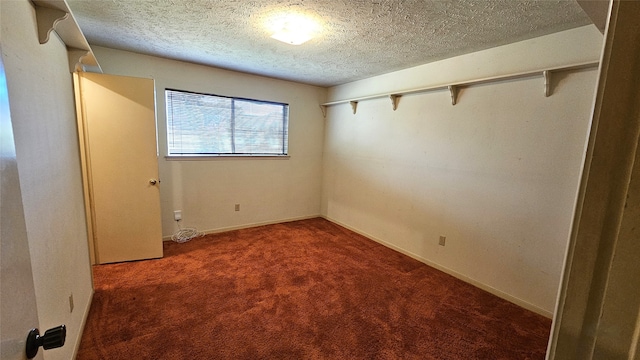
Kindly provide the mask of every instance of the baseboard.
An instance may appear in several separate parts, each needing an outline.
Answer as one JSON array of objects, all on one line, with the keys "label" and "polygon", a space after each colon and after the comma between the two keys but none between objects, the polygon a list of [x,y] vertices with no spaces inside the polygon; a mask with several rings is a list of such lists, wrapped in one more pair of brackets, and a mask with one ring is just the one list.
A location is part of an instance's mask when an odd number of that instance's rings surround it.
[{"label": "baseboard", "polygon": [[93,298],[95,291],[93,290],[93,286],[92,284],[92,289],[90,295],[89,300],[86,305],[84,311],[81,324],[80,325],[80,331],[79,331],[76,339],[75,346],[72,359],[76,359],[79,350],[80,344],[82,337],[87,321],[90,309],[92,304]]},{"label": "baseboard", "polygon": [[543,309],[521,299],[482,283],[474,279],[457,272],[451,269],[438,264],[411,252],[378,238],[358,229],[326,216],[322,215],[321,217],[327,220],[368,238],[382,245],[392,249],[452,276],[510,302],[543,316],[549,319],[553,319],[553,313]]},{"label": "baseboard", "polygon": [[[236,230],[249,228],[268,225],[290,222],[295,221],[304,220],[321,217],[320,213],[315,215],[310,215],[290,218],[268,221],[252,223],[245,224],[234,226],[220,228],[207,230],[202,231],[203,234],[212,234],[219,233]],[[171,236],[164,236],[162,241],[172,241]]]},{"label": "baseboard", "polygon": [[[439,270],[465,282],[477,287],[503,299],[550,319],[553,319],[553,313],[532,304],[528,302],[492,287],[427,259],[367,233],[358,229],[326,216],[318,214],[263,222],[259,222],[202,231],[205,234],[211,234],[262,226],[321,217],[327,220],[368,238],[378,243],[401,253]],[[171,236],[163,237],[163,241],[171,241]]]}]

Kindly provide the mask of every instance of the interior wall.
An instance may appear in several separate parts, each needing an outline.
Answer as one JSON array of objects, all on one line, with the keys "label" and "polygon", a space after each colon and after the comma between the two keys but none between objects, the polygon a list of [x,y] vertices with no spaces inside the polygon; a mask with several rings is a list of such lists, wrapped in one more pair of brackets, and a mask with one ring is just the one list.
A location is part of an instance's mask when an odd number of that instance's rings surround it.
[{"label": "interior wall", "polygon": [[[456,106],[452,106],[449,91],[437,91],[401,97],[398,108],[395,112],[388,97],[359,102],[355,116],[348,103],[329,107],[326,122],[322,211],[324,216],[550,318],[553,311],[570,230],[591,114],[597,71],[593,69],[559,73],[553,76],[551,97],[544,97],[542,76],[461,88]],[[588,26],[375,77],[329,89],[328,102],[375,94],[598,60],[603,38],[595,26]],[[438,245],[440,236],[446,236],[445,247]]]},{"label": "interior wall", "polygon": [[[108,74],[151,78],[155,79],[159,150],[160,191],[162,212],[163,236],[169,237],[178,229],[173,217],[173,210],[183,210],[181,227],[195,227],[201,231],[216,231],[282,221],[319,216],[322,172],[322,152],[324,128],[324,120],[319,105],[326,100],[326,89],[318,87],[246,74],[101,47],[93,47],[94,52],[104,72]],[[289,159],[225,158],[197,160],[167,160],[165,88],[288,103],[290,107],[289,136]],[[240,204],[240,211],[235,212],[235,204]]]},{"label": "interior wall", "polygon": [[[37,306],[38,319],[42,331],[61,324],[67,324],[67,339],[64,347],[46,351],[44,359],[71,359],[78,344],[84,319],[89,306],[92,293],[91,271],[89,262],[74,101],[71,76],[69,69],[66,47],[55,34],[45,45],[39,45],[35,13],[32,3],[27,0],[3,1],[0,15],[2,30],[2,54],[5,65],[14,131],[17,161]],[[69,298],[73,294],[74,310],[70,311]],[[25,328],[25,336],[29,329]]]},{"label": "interior wall", "polygon": [[10,112],[3,61],[0,60],[0,132],[1,136],[0,147],[0,322],[0,358],[7,360],[24,360],[25,330],[32,328],[39,328],[31,262],[17,165]]}]

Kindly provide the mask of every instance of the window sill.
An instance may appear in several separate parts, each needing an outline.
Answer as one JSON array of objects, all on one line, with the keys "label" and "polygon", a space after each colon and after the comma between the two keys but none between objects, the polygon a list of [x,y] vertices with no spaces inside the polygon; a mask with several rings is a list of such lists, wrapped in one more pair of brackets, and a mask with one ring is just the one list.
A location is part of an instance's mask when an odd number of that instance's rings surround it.
[{"label": "window sill", "polygon": [[286,160],[290,158],[290,155],[239,155],[236,154],[232,155],[176,155],[164,156],[165,160],[170,161],[198,161],[221,160],[237,160],[241,159],[246,160]]}]

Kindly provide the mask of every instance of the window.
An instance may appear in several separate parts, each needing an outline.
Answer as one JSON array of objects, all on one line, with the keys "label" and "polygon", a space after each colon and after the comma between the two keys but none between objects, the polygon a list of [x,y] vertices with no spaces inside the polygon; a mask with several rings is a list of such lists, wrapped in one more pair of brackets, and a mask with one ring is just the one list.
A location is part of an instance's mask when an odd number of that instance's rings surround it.
[{"label": "window", "polygon": [[246,156],[283,156],[288,154],[288,104],[204,94],[166,89],[168,152],[169,156],[237,155]]}]

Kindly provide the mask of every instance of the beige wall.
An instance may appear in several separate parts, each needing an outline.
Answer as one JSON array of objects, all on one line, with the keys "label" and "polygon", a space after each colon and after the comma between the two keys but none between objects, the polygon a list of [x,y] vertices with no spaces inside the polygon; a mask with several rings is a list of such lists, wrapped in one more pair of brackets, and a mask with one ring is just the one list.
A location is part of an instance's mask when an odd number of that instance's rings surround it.
[{"label": "beige wall", "polygon": [[[69,69],[66,46],[54,35],[47,44],[39,45],[34,10],[30,1],[2,1],[1,23],[2,29],[2,54],[6,68],[20,182],[39,321],[42,331],[61,324],[67,324],[67,341],[65,347],[45,352],[44,359],[71,359],[78,343],[83,320],[89,305],[92,291],[78,147],[72,79]],[[75,309],[70,313],[69,297],[73,293]],[[28,329],[29,324],[25,324],[25,337]]]},{"label": "beige wall", "polygon": [[[178,230],[172,214],[174,210],[183,210],[182,227],[195,227],[201,231],[217,231],[226,229],[314,216],[319,216],[322,172],[322,154],[324,122],[319,105],[326,100],[326,89],[187,63],[94,46],[94,51],[105,73],[119,75],[153,78],[156,84],[157,116],[160,157],[161,198],[163,234],[166,238]],[[286,103],[290,104],[289,147],[290,159],[231,158],[188,161],[167,160],[166,127],[164,88],[170,88],[228,96],[234,96]],[[234,210],[234,204],[241,204],[239,213]]]},{"label": "beige wall", "polygon": [[[523,79],[461,89],[458,106],[451,106],[448,92],[437,92],[401,97],[398,111],[392,111],[388,98],[361,102],[355,116],[348,105],[331,107],[324,121],[317,105],[325,100],[325,89],[105,48],[93,48],[106,73],[156,79],[163,229],[165,238],[176,231],[172,210],[183,210],[183,226],[193,226],[206,232],[317,215],[325,216],[549,317],[553,311],[577,190],[595,83],[595,69],[555,75],[550,98],[544,98],[542,78]],[[195,161],[166,160],[164,88],[170,88],[291,103],[290,160],[223,159]],[[596,60],[601,49],[602,36],[593,25],[330,88],[327,101]],[[438,236],[447,235],[447,247],[437,245]],[[242,204],[240,213],[233,210],[235,203]]]},{"label": "beige wall", "polygon": [[[323,215],[499,295],[550,317],[553,312],[575,204],[596,81],[596,70],[557,74],[552,83],[552,97],[544,98],[542,77],[500,82],[461,89],[457,105],[452,107],[448,91],[438,91],[401,97],[398,110],[393,111],[388,97],[359,102],[356,115],[348,104],[329,107],[326,123],[322,209]],[[331,88],[329,92],[329,101],[512,73],[599,59],[603,37],[593,25],[417,67]],[[446,236],[446,247],[437,245],[440,235]]]},{"label": "beige wall", "polygon": [[[448,92],[436,92],[402,97],[398,110],[393,112],[388,98],[361,102],[354,116],[348,104],[330,108],[325,123],[317,105],[321,102],[599,59],[602,37],[594,27],[586,27],[334,87],[325,89],[96,47],[96,54],[106,73],[156,78],[164,236],[176,231],[171,211],[182,209],[185,226],[195,226],[202,230],[216,230],[318,215],[323,215],[502,296],[549,316],[553,309],[575,201],[591,110],[596,75],[594,70],[563,74],[554,78],[552,96],[544,99],[541,79],[524,79],[462,89],[457,106],[450,106]],[[64,45],[54,35],[47,45],[38,45],[33,8],[28,0],[2,2],[2,54],[7,71],[22,195],[40,326],[44,329],[64,323],[68,326],[67,344],[62,349],[47,351],[45,359],[69,359],[78,343],[79,331],[91,294],[71,78]],[[166,154],[163,88],[167,87],[291,103],[290,160],[259,160],[167,161],[162,157]],[[75,311],[69,312],[68,295],[74,295]],[[446,247],[436,245],[440,235],[447,235]],[[234,203],[240,203],[243,211],[233,212]]]},{"label": "beige wall", "polygon": [[25,330],[35,327],[39,329],[32,268],[20,186],[10,112],[9,100],[7,94],[4,62],[0,60],[0,199],[0,358],[4,360],[24,360]]}]

